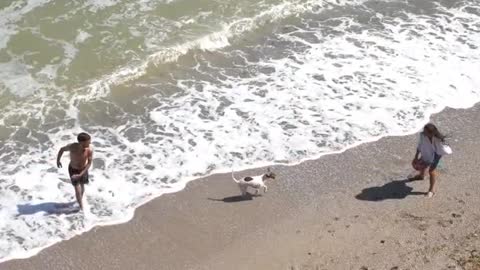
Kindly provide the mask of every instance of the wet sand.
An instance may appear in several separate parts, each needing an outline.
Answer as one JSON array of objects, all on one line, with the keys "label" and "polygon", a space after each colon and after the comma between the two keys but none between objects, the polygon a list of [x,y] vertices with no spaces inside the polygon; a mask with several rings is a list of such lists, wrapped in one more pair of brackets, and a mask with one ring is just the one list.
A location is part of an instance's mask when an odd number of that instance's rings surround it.
[{"label": "wet sand", "polygon": [[[239,190],[228,175],[217,175],[191,182],[184,191],[157,198],[138,209],[133,220],[125,224],[98,228],[55,245],[28,259],[8,261],[0,265],[0,269],[52,269],[277,269],[307,269],[480,269],[480,181],[480,162],[478,132],[480,128],[480,105],[467,110],[447,110],[432,117],[440,129],[452,137],[450,141],[454,154],[443,159],[436,195],[433,199],[424,198],[424,193],[428,188],[428,180],[411,182],[405,180],[412,172],[410,163],[414,153],[417,136],[390,137],[356,147],[339,154],[330,155],[291,167],[281,166],[273,167],[279,179],[268,183],[269,193],[246,200],[239,197]],[[264,168],[236,173],[240,176],[263,173]]]}]

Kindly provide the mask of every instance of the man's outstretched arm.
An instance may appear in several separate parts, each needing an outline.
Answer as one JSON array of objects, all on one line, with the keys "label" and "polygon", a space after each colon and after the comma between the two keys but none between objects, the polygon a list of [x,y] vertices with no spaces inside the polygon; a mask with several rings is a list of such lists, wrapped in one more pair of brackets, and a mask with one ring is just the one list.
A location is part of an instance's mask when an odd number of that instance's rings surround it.
[{"label": "man's outstretched arm", "polygon": [[57,155],[57,166],[58,168],[62,168],[61,159],[61,158],[63,154],[63,153],[67,151],[67,153],[70,149],[69,145],[67,145],[61,148],[60,149]]}]

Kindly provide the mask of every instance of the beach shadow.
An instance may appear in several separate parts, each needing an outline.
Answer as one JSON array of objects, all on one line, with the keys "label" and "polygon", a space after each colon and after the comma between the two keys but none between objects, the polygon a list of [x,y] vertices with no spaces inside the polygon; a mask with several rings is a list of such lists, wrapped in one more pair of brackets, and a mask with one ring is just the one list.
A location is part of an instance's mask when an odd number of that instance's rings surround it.
[{"label": "beach shadow", "polygon": [[402,180],[395,180],[382,186],[376,187],[372,187],[363,189],[361,193],[355,196],[357,200],[372,201],[381,201],[389,199],[403,199],[410,195],[425,195],[425,192],[414,192],[412,187],[407,186],[407,182],[408,183],[413,181],[410,179],[406,179]]},{"label": "beach shadow", "polygon": [[221,201],[225,203],[233,203],[237,202],[248,201],[253,200],[254,195],[247,193],[247,195],[245,196],[240,195],[227,197],[220,199],[208,198],[208,200],[215,201]]},{"label": "beach shadow", "polygon": [[28,215],[32,215],[43,211],[46,215],[51,215],[70,214],[79,212],[79,208],[74,206],[75,202],[64,203],[46,202],[47,203],[31,204],[21,204],[17,205],[17,209],[18,213],[17,216]]}]

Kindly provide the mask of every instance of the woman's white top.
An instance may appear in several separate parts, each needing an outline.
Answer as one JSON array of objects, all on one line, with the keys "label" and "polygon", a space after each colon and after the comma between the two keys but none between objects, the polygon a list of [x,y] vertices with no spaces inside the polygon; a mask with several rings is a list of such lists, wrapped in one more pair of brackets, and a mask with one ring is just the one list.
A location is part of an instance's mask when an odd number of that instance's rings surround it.
[{"label": "woman's white top", "polygon": [[435,157],[435,153],[440,156],[446,155],[447,154],[451,154],[452,152],[451,148],[447,145],[444,144],[439,138],[435,137],[433,137],[431,141],[427,136],[422,133],[421,132],[418,144],[417,149],[421,154],[421,159],[426,162],[429,163],[433,163]]}]

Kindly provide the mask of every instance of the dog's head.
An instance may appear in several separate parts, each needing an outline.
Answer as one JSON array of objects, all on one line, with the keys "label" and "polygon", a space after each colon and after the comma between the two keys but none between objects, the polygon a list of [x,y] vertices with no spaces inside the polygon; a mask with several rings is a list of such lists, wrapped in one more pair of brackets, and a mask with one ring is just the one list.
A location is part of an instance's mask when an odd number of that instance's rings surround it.
[{"label": "dog's head", "polygon": [[264,177],[267,178],[274,179],[276,178],[276,174],[274,172],[273,173],[269,167],[267,170],[267,173],[264,174]]}]

